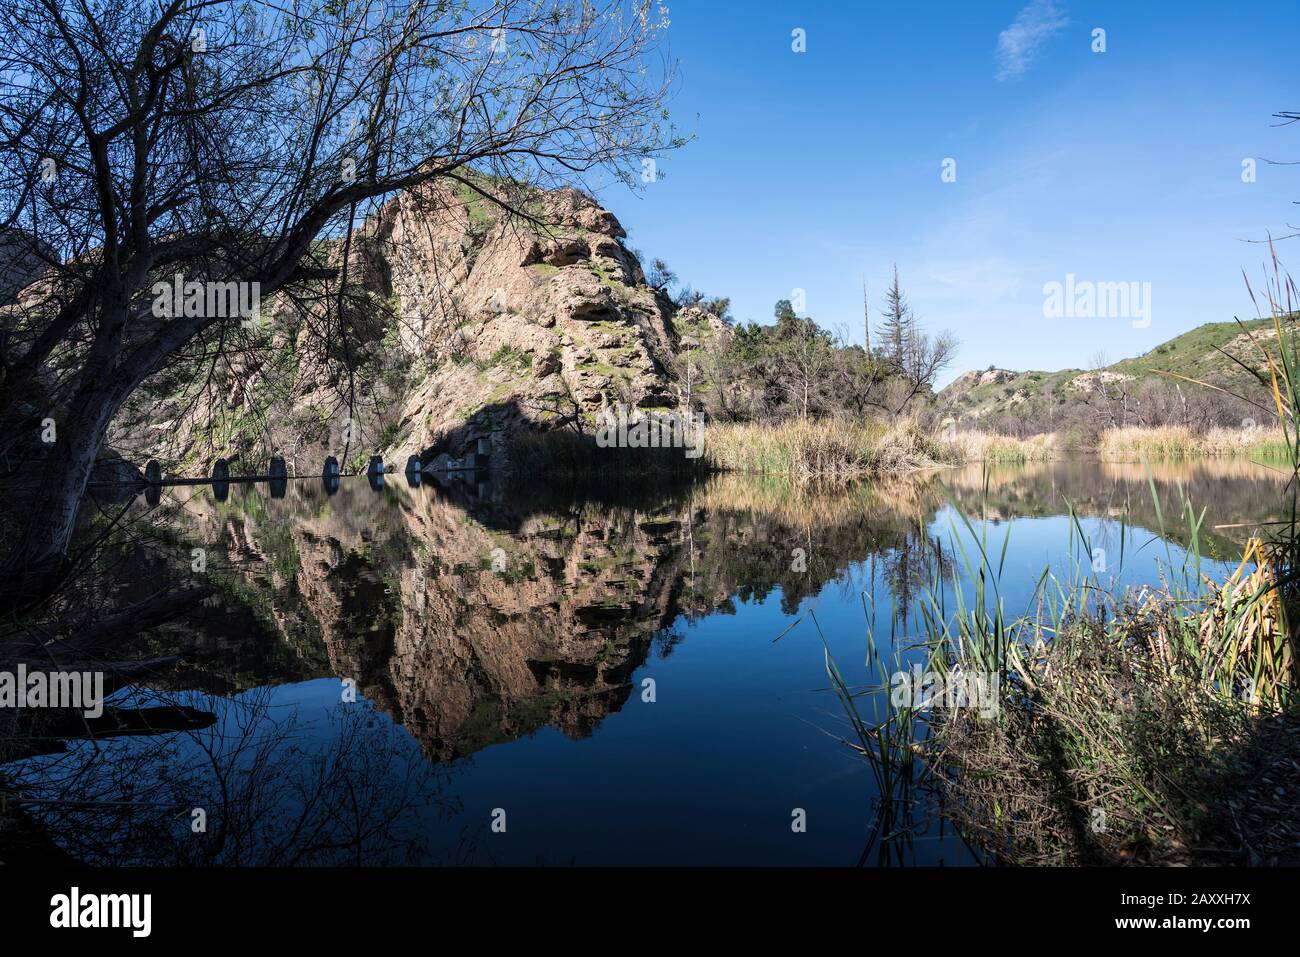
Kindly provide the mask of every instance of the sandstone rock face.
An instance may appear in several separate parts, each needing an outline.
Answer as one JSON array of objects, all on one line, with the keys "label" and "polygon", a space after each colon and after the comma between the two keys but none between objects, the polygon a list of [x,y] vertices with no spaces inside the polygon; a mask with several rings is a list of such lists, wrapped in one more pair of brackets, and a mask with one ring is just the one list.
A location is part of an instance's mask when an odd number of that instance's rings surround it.
[{"label": "sandstone rock face", "polygon": [[1007,370],[999,369],[989,369],[978,375],[978,385],[998,384],[1008,381],[1016,376],[1016,373]]},{"label": "sandstone rock face", "polygon": [[[459,458],[482,436],[497,445],[519,427],[553,425],[568,416],[592,418],[609,401],[628,401],[645,406],[672,406],[667,370],[677,346],[672,333],[670,303],[646,287],[640,265],[620,241],[625,233],[614,216],[570,189],[545,198],[543,220],[554,225],[540,233],[504,219],[490,225],[480,245],[462,253],[466,223],[427,211],[427,198],[405,198],[387,206],[374,225],[374,235],[404,259],[391,267],[404,328],[413,329],[408,344],[422,351],[433,370],[406,399],[400,420],[407,431],[393,452],[398,455],[435,449]],[[447,250],[445,261],[453,265],[447,285],[431,289],[429,274],[446,271],[437,249]],[[415,233],[435,237],[432,251],[404,240]],[[454,329],[439,319],[448,312],[456,318]]]},{"label": "sandstone rock face", "polygon": [[[320,350],[306,323],[294,321],[284,303],[262,304],[270,319],[272,346],[237,368],[224,389],[223,427],[214,427],[202,408],[187,408],[170,392],[133,401],[118,423],[111,444],[129,456],[158,457],[174,472],[202,473],[214,458],[241,455],[249,470],[273,454],[284,455],[298,475],[318,471],[325,456],[381,453],[388,462],[404,463],[411,453],[430,461],[442,453],[458,461],[486,448],[493,465],[504,464],[510,437],[521,430],[557,428],[592,422],[605,404],[620,402],[647,408],[672,408],[679,402],[670,371],[682,345],[673,321],[676,307],[666,296],[647,287],[639,261],[622,242],[625,232],[614,215],[574,189],[534,194],[525,211],[538,222],[508,216],[476,193],[436,187],[394,198],[355,233],[347,255],[347,280],[359,286],[380,318],[348,319],[349,326],[378,359],[361,369],[353,413],[340,400],[347,384],[312,352]],[[334,265],[344,266],[341,241],[331,249]],[[720,321],[703,314],[708,329],[726,330]]]}]

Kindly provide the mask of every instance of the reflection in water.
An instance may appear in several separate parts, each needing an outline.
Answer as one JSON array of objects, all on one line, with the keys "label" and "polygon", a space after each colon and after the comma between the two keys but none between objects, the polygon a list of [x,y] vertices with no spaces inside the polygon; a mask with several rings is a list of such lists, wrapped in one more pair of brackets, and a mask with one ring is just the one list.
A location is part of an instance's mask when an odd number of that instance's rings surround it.
[{"label": "reflection in water", "polygon": [[1282,490],[1291,473],[1236,458],[1212,458],[1183,462],[1160,462],[1148,464],[1085,461],[1033,463],[1022,466],[990,467],[987,471],[975,464],[946,473],[942,479],[963,509],[972,514],[985,514],[990,521],[1059,515],[1071,508],[1080,516],[1121,520],[1159,534],[1163,525],[1164,537],[1187,548],[1191,546],[1182,517],[1188,505],[1207,516],[1200,541],[1203,557],[1224,562],[1240,558],[1243,544],[1260,522],[1283,518]]},{"label": "reflection in water", "polygon": [[[985,471],[979,467],[830,491],[740,475],[715,477],[694,488],[512,494],[483,475],[414,485],[377,476],[292,482],[268,495],[262,486],[171,489],[170,535],[208,552],[207,573],[222,589],[188,628],[170,628],[149,650],[187,653],[185,668],[134,692],[211,713],[211,727],[71,748],[8,766],[4,773],[63,849],[83,860],[197,863],[497,862],[512,863],[854,863],[873,825],[871,776],[837,740],[848,733],[827,684],[819,638],[803,629],[774,640],[812,608],[846,676],[865,656],[867,628],[880,648],[907,638],[914,601],[931,573],[924,541],[950,534],[949,497],[969,516],[1014,524],[1010,565],[1026,600],[1044,560],[1065,557],[1071,507],[1098,540],[1115,527],[1159,530],[1146,470],[1099,463],[1051,463]],[[1207,526],[1263,520],[1278,508],[1280,477],[1260,467],[1214,462],[1151,473],[1167,523],[1187,499],[1208,510]],[[939,820],[912,825],[914,860],[965,862],[967,852]],[[1249,530],[1235,527],[1201,539],[1208,560],[1230,560]],[[1154,578],[1150,558],[1134,561],[1127,582]],[[511,822],[503,834],[490,828],[497,809]],[[206,810],[207,831],[193,831],[194,809]],[[805,832],[789,826],[795,808],[810,822]]]},{"label": "reflection in water", "polygon": [[[24,803],[74,859],[97,865],[267,866],[392,864],[420,860],[426,853],[422,835],[411,827],[417,810],[445,807],[441,774],[421,761],[411,761],[401,729],[378,719],[367,705],[340,705],[336,683],[330,682],[323,701],[301,696],[290,708],[272,688],[257,689],[229,698],[190,694],[164,696],[212,709],[210,727],[183,733],[112,739],[92,746],[82,741],[66,753],[32,759],[11,775],[10,785],[23,795]],[[120,708],[146,703],[159,695],[142,692],[114,700]]]}]

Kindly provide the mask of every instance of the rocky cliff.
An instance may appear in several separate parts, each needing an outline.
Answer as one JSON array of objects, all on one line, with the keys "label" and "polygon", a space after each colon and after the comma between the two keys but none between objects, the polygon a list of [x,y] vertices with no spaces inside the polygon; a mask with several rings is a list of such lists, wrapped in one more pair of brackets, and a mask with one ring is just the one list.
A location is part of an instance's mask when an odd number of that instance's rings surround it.
[{"label": "rocky cliff", "polygon": [[[326,254],[335,266],[346,266],[350,297],[338,303],[327,286],[318,306],[304,315],[300,303],[263,303],[264,324],[245,332],[257,345],[207,369],[161,375],[132,400],[117,422],[110,444],[132,458],[159,457],[168,472],[204,473],[214,458],[239,456],[246,471],[279,453],[301,474],[318,474],[326,454],[345,455],[354,468],[376,451],[400,467],[410,454],[463,460],[478,450],[503,464],[511,437],[524,429],[550,429],[591,423],[605,404],[620,402],[647,408],[670,408],[679,404],[673,371],[682,326],[719,332],[724,326],[708,315],[679,316],[669,297],[650,288],[615,216],[575,189],[524,194],[513,217],[470,188],[440,186],[394,198],[347,240],[331,240]],[[347,365],[355,369],[353,381],[340,372]]]}]

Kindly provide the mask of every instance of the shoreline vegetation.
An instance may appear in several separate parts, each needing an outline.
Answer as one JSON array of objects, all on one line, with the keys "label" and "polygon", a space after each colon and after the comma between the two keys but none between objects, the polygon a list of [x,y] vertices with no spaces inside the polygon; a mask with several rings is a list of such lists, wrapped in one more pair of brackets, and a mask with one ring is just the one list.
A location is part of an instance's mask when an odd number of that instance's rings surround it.
[{"label": "shoreline vegetation", "polygon": [[707,433],[703,458],[715,470],[768,474],[784,474],[800,480],[819,478],[853,478],[932,469],[958,464],[953,448],[906,420],[889,425],[833,420],[792,421],[768,426],[727,423],[713,426]]},{"label": "shoreline vegetation", "polygon": [[[976,588],[968,603],[953,590],[956,605],[946,617],[941,585],[932,584],[924,615],[929,669],[945,675],[996,674],[999,697],[993,717],[974,708],[935,709],[926,722],[913,711],[903,716],[917,749],[934,773],[952,819],[967,840],[1003,865],[1295,864],[1300,832],[1293,810],[1300,793],[1300,723],[1295,712],[1300,663],[1289,621],[1295,595],[1277,585],[1289,571],[1275,544],[1252,538],[1240,567],[1219,586],[1199,579],[1198,570],[1168,562],[1165,589],[1120,592],[1080,564],[1067,581],[1044,576],[1038,609],[1016,619],[1005,617],[1000,599],[996,542],[982,537],[965,568]],[[1080,533],[1070,544],[1089,555],[1092,546]],[[1182,519],[1194,527],[1198,519],[1189,510]]]},{"label": "shoreline vegetation", "polygon": [[1200,432],[1185,427],[1164,425],[1151,427],[1130,426],[1104,430],[1091,442],[1057,433],[1044,433],[1023,438],[975,431],[958,432],[948,441],[957,447],[963,462],[1009,463],[1047,461],[1075,454],[1090,455],[1103,461],[1118,462],[1164,461],[1213,457],[1240,457],[1272,461],[1286,461],[1290,453],[1290,444],[1282,430],[1250,426],[1239,428],[1214,427]]},{"label": "shoreline vegetation", "polygon": [[[912,312],[895,269],[879,327],[864,348],[829,332],[784,300],[775,303],[773,325],[736,324],[726,298],[709,298],[684,286],[674,293],[682,350],[672,371],[676,409],[658,400],[634,414],[702,424],[686,456],[670,449],[601,448],[592,434],[600,425],[590,405],[562,419],[567,436],[532,435],[519,442],[523,454],[512,462],[528,474],[547,470],[598,476],[628,472],[736,472],[787,476],[800,480],[853,480],[976,463],[1023,464],[1082,456],[1109,462],[1151,463],[1218,457],[1284,463],[1292,453],[1268,371],[1276,365],[1266,351],[1294,349],[1296,313],[1279,307],[1275,317],[1206,325],[1155,348],[1148,356],[1107,366],[1097,357],[1095,370],[1016,374],[994,368],[966,374],[939,390],[937,377],[952,358],[957,342],[949,332],[927,333]],[[651,287],[666,290],[679,282],[660,260],[653,262]]]},{"label": "shoreline vegetation", "polygon": [[515,473],[533,475],[545,473],[596,476],[626,472],[663,472],[686,473],[737,472],[791,477],[799,481],[867,478],[940,469],[975,463],[1007,465],[1053,461],[1077,455],[1095,457],[1101,461],[1133,463],[1231,457],[1285,463],[1292,448],[1282,430],[1213,428],[1201,433],[1178,426],[1128,427],[1104,431],[1091,443],[1052,433],[1021,437],[969,430],[936,435],[907,419],[889,425],[836,418],[776,423],[717,423],[706,427],[701,455],[688,457],[682,448],[602,448],[592,438],[573,432],[533,433],[516,438],[509,456]]},{"label": "shoreline vegetation", "polygon": [[1105,431],[1100,437],[1096,450],[1099,458],[1111,461],[1132,461],[1144,459],[1173,459],[1224,456],[1241,456],[1271,460],[1286,460],[1291,449],[1283,430],[1254,427],[1235,429],[1217,427],[1198,434],[1184,427],[1165,426],[1152,428],[1129,427]]},{"label": "shoreline vegetation", "polygon": [[[1123,548],[1108,571],[1072,508],[1066,568],[1046,567],[1020,615],[1006,606],[1000,587],[1012,526],[999,533],[984,507],[955,513],[949,545],[937,541],[927,564],[929,582],[917,605],[921,635],[909,645],[897,644],[883,657],[872,644],[866,658],[872,684],[851,686],[827,654],[827,672],[855,735],[850,743],[867,759],[880,783],[875,845],[882,860],[902,856],[918,801],[938,801],[967,844],[988,862],[1017,865],[1295,865],[1300,862],[1300,774],[1300,639],[1294,625],[1300,613],[1300,432],[1300,354],[1283,343],[1280,320],[1260,378],[1273,395],[1281,428],[1276,435],[1223,430],[1196,437],[1179,429],[1121,430],[1104,440],[1101,454],[1183,456],[1258,453],[1286,456],[1289,519],[1261,523],[1246,545],[1240,565],[1220,583],[1203,573],[1199,558],[1205,512],[1184,497],[1177,516],[1164,513],[1153,482],[1151,488],[1160,539],[1165,541],[1160,587],[1122,587]],[[909,669],[922,667],[943,686],[993,688],[992,695],[929,706],[889,695],[890,676]],[[1170,526],[1180,526],[1191,546],[1180,559],[1169,547]],[[1268,299],[1290,305],[1294,286],[1280,276]]]}]

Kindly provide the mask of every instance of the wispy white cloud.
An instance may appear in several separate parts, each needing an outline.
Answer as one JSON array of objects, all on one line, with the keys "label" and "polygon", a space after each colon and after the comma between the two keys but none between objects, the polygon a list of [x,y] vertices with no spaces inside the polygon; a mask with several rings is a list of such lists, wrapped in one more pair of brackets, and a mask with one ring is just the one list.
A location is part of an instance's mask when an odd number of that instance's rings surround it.
[{"label": "wispy white cloud", "polygon": [[1000,81],[1016,78],[1027,71],[1044,43],[1070,22],[1053,0],[1032,0],[1029,4],[1019,11],[1012,24],[999,34],[996,56],[997,64],[996,78]]}]

